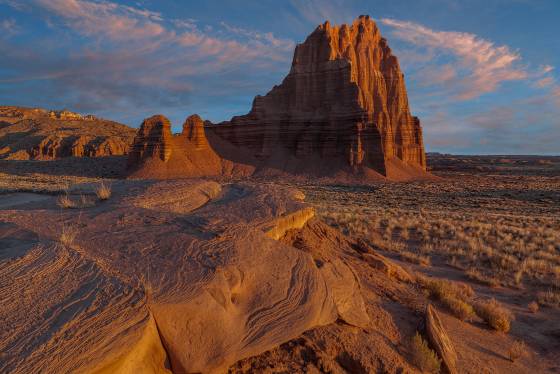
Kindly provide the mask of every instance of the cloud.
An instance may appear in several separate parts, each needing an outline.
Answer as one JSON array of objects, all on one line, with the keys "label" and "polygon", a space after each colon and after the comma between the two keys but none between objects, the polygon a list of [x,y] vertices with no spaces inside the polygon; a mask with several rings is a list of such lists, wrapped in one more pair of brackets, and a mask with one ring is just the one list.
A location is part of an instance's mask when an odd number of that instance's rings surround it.
[{"label": "cloud", "polygon": [[539,80],[534,83],[534,86],[538,88],[543,88],[551,86],[555,81],[553,77],[549,76]]},{"label": "cloud", "polygon": [[[479,96],[483,94],[496,91],[503,82],[527,79],[528,74],[524,67],[520,65],[520,55],[506,46],[497,46],[493,43],[470,33],[447,31],[436,31],[416,23],[385,18],[380,22],[387,26],[391,27],[393,36],[403,40],[417,47],[424,48],[454,57],[456,65],[453,80],[456,98],[462,100],[468,100]],[[450,83],[449,79],[443,81]]]},{"label": "cloud", "polygon": [[48,97],[57,105],[83,111],[111,111],[121,113],[121,119],[131,113],[168,108],[180,108],[188,106],[195,91],[198,98],[208,94],[207,86],[220,84],[222,94],[239,94],[248,89],[246,83],[240,86],[240,77],[286,70],[295,44],[270,33],[222,25],[217,28],[204,25],[193,19],[168,19],[161,13],[138,7],[127,6],[107,1],[67,0],[33,0],[31,8],[20,9],[50,24],[47,35],[36,36],[22,48],[5,40],[0,49],[4,51],[2,66],[5,70],[0,72],[0,99],[11,99],[13,90],[20,90],[28,105],[38,105]]},{"label": "cloud", "polygon": [[15,20],[10,18],[11,19],[6,19],[0,20],[0,34],[5,38],[12,36],[18,33],[19,32],[19,28]]},{"label": "cloud", "polygon": [[356,8],[354,0],[332,0],[328,1],[320,0],[290,0],[290,4],[294,7],[299,15],[306,21],[315,25],[321,24],[328,20],[335,23],[351,23],[356,16],[354,9]]},{"label": "cloud", "polygon": [[34,0],[36,4],[57,17],[69,27],[81,34],[88,36],[101,36],[118,41],[143,40],[147,38],[161,36],[166,32],[165,28],[156,21],[161,21],[161,15],[147,10],[126,6],[111,2],[99,2],[79,0]]}]

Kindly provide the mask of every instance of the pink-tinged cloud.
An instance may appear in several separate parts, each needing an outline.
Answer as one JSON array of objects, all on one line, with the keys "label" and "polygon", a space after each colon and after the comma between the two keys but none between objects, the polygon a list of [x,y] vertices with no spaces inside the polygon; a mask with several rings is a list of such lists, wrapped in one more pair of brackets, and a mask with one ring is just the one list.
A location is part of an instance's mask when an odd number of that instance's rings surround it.
[{"label": "pink-tinged cloud", "polygon": [[542,78],[535,82],[534,86],[538,88],[545,88],[550,86],[554,84],[555,81],[553,77],[547,76],[549,77]]},{"label": "pink-tinged cloud", "polygon": [[58,17],[72,29],[84,35],[97,37],[102,36],[117,41],[143,40],[147,38],[162,36],[167,30],[157,22],[162,19],[157,13],[109,2],[99,2],[80,0],[34,0],[36,4]]},{"label": "pink-tinged cloud", "polygon": [[0,20],[0,38],[2,37],[6,38],[7,37],[13,36],[14,34],[18,33],[19,28],[15,20],[13,19],[2,19],[4,20]]},{"label": "pink-tinged cloud", "polygon": [[[506,46],[497,46],[493,43],[470,33],[447,31],[436,31],[416,23],[391,19],[382,19],[381,23],[392,28],[393,36],[422,48],[453,56],[457,63],[456,69],[461,71],[454,80],[456,95],[457,99],[466,100],[497,90],[503,82],[527,79],[528,74],[524,67],[520,65],[520,57],[518,53],[511,50]],[[451,80],[445,80],[448,84]]]}]

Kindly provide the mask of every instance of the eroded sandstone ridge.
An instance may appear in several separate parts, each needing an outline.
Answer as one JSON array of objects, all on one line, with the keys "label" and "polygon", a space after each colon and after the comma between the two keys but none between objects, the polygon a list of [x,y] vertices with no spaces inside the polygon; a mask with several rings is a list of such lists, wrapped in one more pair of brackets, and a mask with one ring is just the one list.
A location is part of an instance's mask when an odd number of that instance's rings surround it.
[{"label": "eroded sandstone ridge", "polygon": [[410,113],[404,79],[397,60],[381,35],[374,21],[367,16],[361,16],[350,25],[331,26],[328,21],[318,27],[295,51],[291,71],[281,84],[274,87],[266,96],[256,96],[250,113],[219,124],[205,123],[197,114],[188,118],[181,134],[171,136],[170,123],[159,115],[144,121],[136,138],[129,161],[129,167],[136,176],[168,177],[234,174],[241,169],[245,174],[256,172],[261,174],[282,173],[335,177],[385,178],[403,180],[425,176],[426,163],[420,121]]},{"label": "eroded sandstone ridge", "polygon": [[[285,161],[273,162],[276,155],[282,154],[295,159],[307,159],[307,163],[292,163],[291,169],[296,171],[304,164],[315,170],[325,167],[331,170],[346,169],[357,171],[369,168],[387,176],[389,165],[395,160],[425,170],[426,163],[420,121],[410,113],[404,78],[398,62],[373,20],[366,16],[361,16],[350,25],[332,26],[328,21],[318,27],[305,41],[296,48],[290,72],[281,85],[274,87],[266,96],[257,96],[254,100],[252,109],[247,115],[235,117],[230,122],[211,127],[213,132],[241,147],[251,149],[257,157],[279,164]],[[330,158],[330,163],[319,162]]]},{"label": "eroded sandstone ridge", "polygon": [[90,115],[84,116],[67,111],[47,111],[43,109],[0,106],[0,159],[8,159],[25,160],[29,159],[50,160],[68,157],[94,157],[126,155],[133,139],[135,130],[127,126],[111,121],[100,119]]},{"label": "eroded sandstone ridge", "polygon": [[[155,115],[143,121],[131,147],[128,159],[128,167],[134,177],[145,177],[162,179],[188,176],[193,177],[229,175],[248,175],[254,172],[255,167],[230,161],[229,157],[224,157],[224,152],[227,152],[228,146],[220,143],[218,146],[212,147],[207,139],[202,119],[197,115],[193,115],[187,118],[183,126],[183,131],[179,134],[172,134],[170,121],[164,115]],[[219,148],[221,154],[216,153]]]}]

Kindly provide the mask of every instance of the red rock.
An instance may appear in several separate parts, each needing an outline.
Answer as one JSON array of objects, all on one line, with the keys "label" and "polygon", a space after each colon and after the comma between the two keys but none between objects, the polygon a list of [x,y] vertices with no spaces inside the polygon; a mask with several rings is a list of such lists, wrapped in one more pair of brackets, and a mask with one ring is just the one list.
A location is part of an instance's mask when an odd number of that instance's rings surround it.
[{"label": "red rock", "polygon": [[171,136],[169,121],[159,116],[150,118],[141,125],[128,164],[143,176],[195,176],[224,174],[224,164],[228,173],[241,164],[245,173],[248,165],[262,173],[275,172],[323,176],[358,175],[368,178],[404,179],[427,175],[421,127],[418,119],[410,114],[404,79],[397,60],[382,37],[374,21],[367,16],[360,16],[352,25],[332,26],[327,22],[319,27],[301,44],[297,46],[290,72],[281,84],[274,87],[266,96],[256,96],[250,113],[216,125],[204,121],[195,114],[186,120],[181,135]]},{"label": "red rock", "polygon": [[155,115],[143,121],[132,145],[128,160],[129,166],[141,164],[145,159],[159,159],[164,162],[169,160],[171,156],[173,146],[172,141],[171,125],[168,119],[161,115]]},{"label": "red rock", "polygon": [[251,149],[256,157],[273,161],[280,148],[289,156],[295,157],[303,165],[307,162],[310,169],[317,170],[317,166],[327,165],[331,172],[341,169],[347,169],[355,172],[367,167],[387,176],[388,159],[396,158],[406,164],[425,170],[425,158],[420,121],[410,113],[404,79],[397,60],[373,20],[366,16],[361,16],[350,25],[332,26],[328,21],[318,27],[306,40],[296,48],[290,73],[279,86],[275,86],[267,95],[255,97],[250,113],[244,116],[234,117],[231,121],[211,127],[212,131],[238,146]]},{"label": "red rock", "polygon": [[188,141],[193,143],[196,149],[208,149],[209,145],[205,135],[204,126],[204,122],[199,116],[195,114],[188,117],[183,125],[183,129],[182,133],[188,140]]},{"label": "red rock", "polygon": [[[59,112],[48,112],[42,109],[0,106],[0,159],[31,159],[50,160],[68,157],[97,157],[126,155],[134,137],[135,130],[124,125],[111,121],[101,119],[91,116],[82,116],[67,111]],[[51,113],[64,113],[57,117]]]}]

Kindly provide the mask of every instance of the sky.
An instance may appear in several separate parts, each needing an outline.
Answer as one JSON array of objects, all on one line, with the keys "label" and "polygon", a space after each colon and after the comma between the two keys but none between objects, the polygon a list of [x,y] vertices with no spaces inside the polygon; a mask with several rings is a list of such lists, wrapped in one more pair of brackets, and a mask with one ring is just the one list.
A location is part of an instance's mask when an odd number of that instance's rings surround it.
[{"label": "sky", "polygon": [[138,127],[143,118],[162,113],[170,118],[176,131],[187,116],[196,113],[216,123],[249,111],[255,94],[264,95],[289,72],[294,47],[326,19],[336,24],[349,23],[361,14],[368,14],[375,20],[399,60],[405,75],[411,111],[421,119],[427,151],[461,154],[560,154],[560,0],[207,0],[203,1],[183,0],[0,0],[0,104],[70,110],[95,115]]}]

